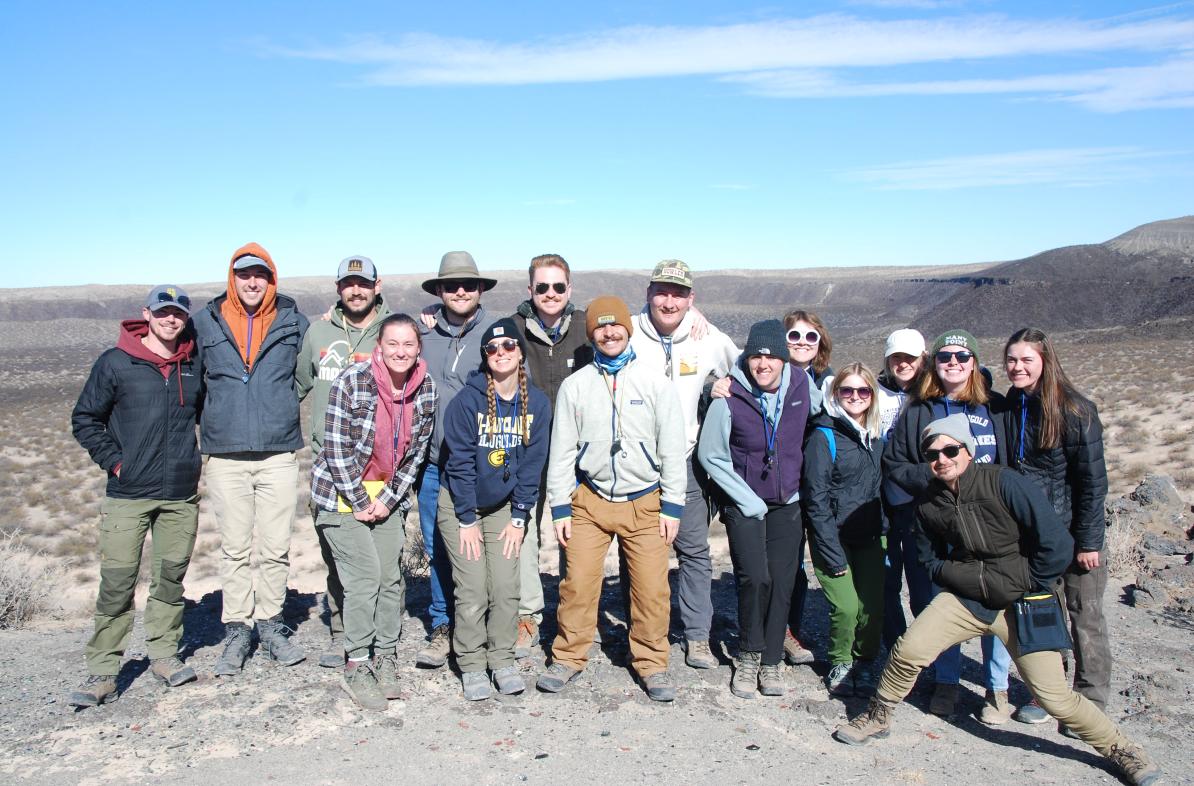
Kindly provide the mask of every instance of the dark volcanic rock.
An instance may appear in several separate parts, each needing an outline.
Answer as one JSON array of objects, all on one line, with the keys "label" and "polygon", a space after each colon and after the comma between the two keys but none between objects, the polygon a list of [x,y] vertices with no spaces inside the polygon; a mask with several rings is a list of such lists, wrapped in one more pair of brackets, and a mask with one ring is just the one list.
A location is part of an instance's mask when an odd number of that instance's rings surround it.
[{"label": "dark volcanic rock", "polygon": [[1143,507],[1159,511],[1170,512],[1180,512],[1185,510],[1186,506],[1176,488],[1172,479],[1166,475],[1148,475],[1129,496]]}]

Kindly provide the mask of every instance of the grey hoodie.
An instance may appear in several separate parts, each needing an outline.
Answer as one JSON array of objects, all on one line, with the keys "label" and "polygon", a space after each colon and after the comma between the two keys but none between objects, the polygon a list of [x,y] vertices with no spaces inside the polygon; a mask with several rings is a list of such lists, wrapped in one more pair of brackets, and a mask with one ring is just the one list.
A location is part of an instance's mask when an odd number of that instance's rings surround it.
[{"label": "grey hoodie", "polygon": [[462,326],[455,326],[448,322],[441,304],[436,315],[436,325],[431,328],[422,327],[422,345],[421,356],[426,361],[429,372],[437,385],[439,400],[435,416],[435,426],[427,462],[438,464],[444,435],[443,418],[448,406],[457,393],[464,388],[470,372],[479,368],[481,361],[480,339],[494,319],[481,304],[471,319]]}]

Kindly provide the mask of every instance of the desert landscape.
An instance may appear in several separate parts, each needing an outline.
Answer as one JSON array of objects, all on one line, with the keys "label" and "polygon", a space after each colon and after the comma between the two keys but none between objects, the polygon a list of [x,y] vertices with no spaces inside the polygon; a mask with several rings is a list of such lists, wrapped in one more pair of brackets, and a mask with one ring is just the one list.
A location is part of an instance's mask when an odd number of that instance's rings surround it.
[{"label": "desert landscape", "polygon": [[[406,669],[407,695],[385,714],[363,714],[340,692],[337,674],[308,662],[287,670],[255,657],[240,677],[221,681],[207,676],[221,640],[217,532],[202,504],[200,533],[188,577],[184,654],[202,675],[198,683],[167,692],[148,677],[139,623],[117,703],[77,713],[64,701],[84,672],[83,654],[98,577],[96,527],[105,479],[70,435],[69,414],[92,362],[114,340],[119,319],[135,315],[151,280],[133,285],[0,290],[0,490],[9,502],[0,518],[0,590],[3,594],[0,773],[7,782],[94,783],[159,779],[214,784],[262,780],[337,783],[391,774],[430,783],[605,782],[613,780],[850,783],[855,782],[954,783],[962,767],[970,783],[1115,781],[1098,755],[1056,733],[1054,725],[987,728],[964,712],[947,721],[927,714],[927,692],[919,689],[900,710],[891,740],[859,752],[834,743],[828,734],[860,700],[829,701],[819,677],[827,667],[784,667],[789,693],[780,700],[740,701],[727,688],[736,639],[734,590],[724,532],[714,521],[716,638],[723,665],[713,673],[691,671],[674,645],[672,670],[682,689],[673,707],[652,706],[629,678],[615,578],[609,580],[605,644],[574,690],[467,705],[452,672]],[[858,359],[880,368],[883,338],[893,329],[912,325],[930,337],[953,326],[974,331],[1000,390],[1007,386],[999,360],[1006,335],[1029,324],[1051,333],[1070,377],[1100,406],[1112,489],[1107,501],[1113,577],[1106,600],[1116,662],[1110,715],[1147,746],[1174,784],[1194,782],[1194,564],[1194,384],[1194,216],[1150,223],[1102,244],[1055,249],[1018,261],[938,267],[881,267],[771,271],[696,271],[696,306],[741,345],[751,322],[799,307],[819,312],[834,338],[834,366]],[[324,644],[323,571],[303,488],[295,527],[287,618],[310,653]],[[401,649],[409,664],[422,641],[428,588],[416,536],[407,538],[408,608]],[[574,297],[580,306],[603,292],[641,303],[650,261],[640,269],[574,273]],[[414,312],[429,302],[418,286],[434,265],[394,270],[378,259],[390,308]],[[322,313],[336,298],[331,276],[287,279],[280,259],[281,286],[308,315]],[[525,270],[489,271],[500,283],[483,301],[491,311],[508,314],[525,295]],[[555,600],[556,544],[545,534],[541,560],[550,611],[543,635],[550,641]],[[982,697],[977,641],[966,647],[967,711],[976,709]],[[217,293],[223,262],[214,259],[203,282],[181,282],[199,302]],[[819,652],[827,629],[824,599],[814,590],[808,613]],[[530,678],[543,668],[544,653],[538,648],[522,667]],[[1027,701],[1027,690],[1016,680],[1012,702]],[[312,463],[309,448],[299,455],[305,479]]]}]

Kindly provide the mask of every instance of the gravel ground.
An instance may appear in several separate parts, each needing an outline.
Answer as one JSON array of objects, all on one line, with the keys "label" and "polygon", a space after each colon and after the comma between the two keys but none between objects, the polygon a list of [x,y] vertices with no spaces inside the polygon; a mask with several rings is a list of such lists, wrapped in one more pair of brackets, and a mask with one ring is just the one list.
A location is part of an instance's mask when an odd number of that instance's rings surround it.
[{"label": "gravel ground", "polygon": [[[220,646],[219,595],[188,602],[183,655],[201,674],[199,682],[169,691],[147,674],[140,621],[120,681],[121,699],[108,705],[76,712],[65,699],[83,675],[87,624],[80,622],[0,633],[0,777],[8,783],[98,783],[158,780],[211,785],[252,782],[361,783],[413,773],[425,784],[584,783],[858,783],[967,784],[1117,782],[1100,757],[1087,747],[1057,734],[1055,725],[986,727],[972,718],[982,696],[977,640],[966,645],[965,689],[958,715],[948,721],[927,714],[928,688],[925,680],[899,710],[891,738],[859,750],[832,741],[831,729],[863,705],[862,699],[829,700],[821,684],[825,665],[783,667],[789,693],[781,698],[738,699],[729,693],[729,655],[735,648],[733,581],[728,572],[715,572],[715,647],[724,658],[720,669],[700,672],[685,667],[678,642],[673,647],[671,671],[681,690],[673,705],[650,703],[627,671],[624,630],[617,621],[618,592],[612,579],[605,588],[605,638],[584,674],[559,696],[536,693],[475,703],[464,702],[453,671],[416,669],[412,662],[425,634],[422,620],[408,618],[401,645],[406,691],[385,713],[362,713],[342,693],[338,671],[318,668],[312,659],[288,669],[255,654],[240,677],[218,680],[209,675]],[[1194,711],[1191,706],[1194,623],[1188,616],[1129,607],[1114,581],[1106,599],[1116,661],[1112,714],[1163,766],[1169,783],[1194,783]],[[299,641],[313,657],[327,640],[317,595],[291,593],[285,610]],[[826,615],[822,593],[814,589],[809,598],[810,633],[819,653],[824,647]],[[529,684],[545,664],[539,648],[521,664]],[[426,608],[426,581],[415,580],[409,590],[410,608]],[[1028,700],[1024,686],[1013,678],[1012,703]]]}]

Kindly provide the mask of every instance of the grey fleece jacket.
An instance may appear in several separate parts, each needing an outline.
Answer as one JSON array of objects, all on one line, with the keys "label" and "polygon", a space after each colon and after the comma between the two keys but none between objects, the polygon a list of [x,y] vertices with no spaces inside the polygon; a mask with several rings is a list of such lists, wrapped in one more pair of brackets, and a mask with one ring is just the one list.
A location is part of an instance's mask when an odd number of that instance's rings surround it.
[{"label": "grey fleece jacket", "polygon": [[471,319],[462,326],[455,326],[448,322],[441,304],[436,315],[436,325],[431,328],[422,327],[422,345],[421,356],[426,361],[429,372],[437,385],[439,400],[435,415],[435,425],[427,461],[439,464],[444,434],[444,414],[452,400],[465,385],[470,372],[479,368],[482,361],[480,346],[483,334],[495,318],[481,305]]}]

